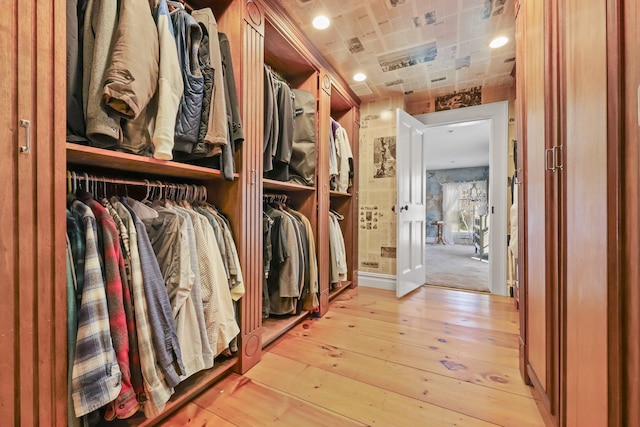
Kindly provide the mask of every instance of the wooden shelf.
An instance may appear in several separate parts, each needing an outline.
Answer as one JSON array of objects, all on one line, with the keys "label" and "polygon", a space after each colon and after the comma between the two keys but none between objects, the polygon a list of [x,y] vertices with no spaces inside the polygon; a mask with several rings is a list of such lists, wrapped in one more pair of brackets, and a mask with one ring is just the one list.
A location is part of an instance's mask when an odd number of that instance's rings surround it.
[{"label": "wooden shelf", "polygon": [[[160,177],[176,177],[201,181],[214,180],[225,180],[219,170],[171,161],[165,161],[132,154],[86,146],[67,142],[66,145],[67,163],[80,165],[84,167],[89,166],[135,173],[156,175]],[[239,173],[233,176],[238,179]]]},{"label": "wooden shelf", "polygon": [[270,344],[289,330],[291,329],[308,316],[310,312],[305,311],[298,315],[271,317],[263,319],[262,328],[263,328],[262,343],[263,348]]},{"label": "wooden shelf", "polygon": [[330,190],[330,196],[331,198],[335,198],[342,199],[342,198],[347,199],[352,197],[352,194],[348,193],[338,192],[339,191]]},{"label": "wooden shelf", "polygon": [[315,191],[315,187],[307,186],[286,182],[269,179],[263,179],[263,188],[266,189],[285,192],[306,192],[311,193]]},{"label": "wooden shelf", "polygon": [[175,389],[175,393],[166,405],[164,411],[158,416],[151,419],[148,419],[140,412],[133,417],[126,420],[115,420],[111,422],[107,422],[103,420],[97,425],[101,427],[147,426],[156,425],[186,404],[191,401],[199,394],[203,392],[207,389],[215,382],[232,371],[238,361],[236,357],[218,363],[212,368],[208,370],[199,372],[190,377],[178,385]]},{"label": "wooden shelf", "polygon": [[346,290],[349,289],[352,283],[351,281],[343,281],[342,280],[340,288],[335,288],[332,290],[330,290],[329,296],[329,300],[331,301]]}]

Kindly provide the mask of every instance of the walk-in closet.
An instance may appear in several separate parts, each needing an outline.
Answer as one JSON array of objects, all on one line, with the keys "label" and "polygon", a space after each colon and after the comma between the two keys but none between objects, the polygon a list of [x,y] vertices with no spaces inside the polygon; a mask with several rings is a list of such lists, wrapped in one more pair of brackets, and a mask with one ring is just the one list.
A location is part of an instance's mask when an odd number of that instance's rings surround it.
[{"label": "walk-in closet", "polygon": [[[4,422],[62,426],[75,416],[76,403],[101,424],[155,425],[229,373],[244,373],[260,361],[262,349],[307,316],[322,317],[330,308],[330,298],[357,283],[357,155],[360,100],[293,23],[275,0],[202,0],[145,2],[110,3],[99,0],[31,0],[2,7],[3,35],[0,46],[6,57],[0,66],[7,81],[7,113],[0,118],[2,137],[8,155],[1,159],[0,176],[8,184],[0,205],[0,222],[5,230],[1,251],[0,272],[8,284],[0,308],[4,331],[0,338],[2,348],[15,348],[0,363],[0,418]],[[116,325],[115,319],[103,317],[103,345],[118,345],[107,354],[127,354],[128,366],[115,358],[105,370],[129,369],[129,373],[111,378],[115,390],[104,390],[102,400],[91,401],[93,393],[77,394],[84,367],[76,339],[92,337],[90,319],[68,311],[71,305],[84,314],[89,305],[76,273],[86,283],[87,260],[92,267],[91,278],[99,295],[93,300],[101,315],[112,314],[113,299],[106,294],[107,282],[120,282],[119,331],[129,334],[109,342],[108,334]],[[300,263],[291,310],[266,312],[271,282],[265,274],[266,213],[286,217],[297,243],[296,262]],[[165,372],[150,366],[150,360],[159,364],[160,336],[150,327],[137,324],[147,314],[175,321],[164,333],[176,342]],[[147,287],[147,269],[141,282],[128,252],[134,242],[156,257],[153,271],[166,289]],[[279,100],[275,85],[287,87],[280,100],[292,123],[277,127],[289,147],[267,146],[276,118],[266,108]],[[81,245],[67,245],[69,211],[84,221]],[[341,128],[343,167],[338,175],[330,170],[330,156],[336,154],[334,122]],[[148,80],[139,77],[148,71],[132,70],[129,78],[115,65],[135,58],[136,65],[149,60]],[[193,352],[192,339],[198,338],[205,363],[185,366],[186,357]],[[144,87],[145,99],[119,94],[127,80]],[[340,279],[333,282],[329,274],[336,247],[340,249]],[[171,230],[180,230],[183,246],[168,253]],[[171,270],[166,263],[179,252],[184,270]],[[167,56],[167,42],[178,49],[178,64]],[[124,395],[123,385],[134,390],[125,403],[111,397]],[[69,124],[66,111],[75,108],[80,120]],[[184,72],[178,78],[166,69],[178,65]],[[147,352],[141,366],[133,347]],[[187,281],[190,285],[168,285],[177,276]],[[74,92],[68,81],[78,81],[83,92]],[[160,392],[147,381],[152,370]],[[113,248],[114,260],[105,255],[105,245]],[[105,123],[87,125],[97,114]],[[69,44],[82,47],[70,55]],[[114,43],[99,39],[106,32]],[[149,313],[139,308],[142,298]],[[85,255],[90,245],[92,261]],[[182,361],[174,349],[181,347]]]}]

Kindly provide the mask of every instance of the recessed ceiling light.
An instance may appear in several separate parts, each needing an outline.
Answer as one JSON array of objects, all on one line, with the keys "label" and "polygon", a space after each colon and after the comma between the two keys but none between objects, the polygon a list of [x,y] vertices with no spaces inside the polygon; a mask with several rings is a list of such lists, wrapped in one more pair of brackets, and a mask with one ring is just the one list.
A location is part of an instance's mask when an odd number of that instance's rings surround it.
[{"label": "recessed ceiling light", "polygon": [[317,29],[325,29],[329,27],[330,23],[330,22],[329,18],[323,15],[318,15],[320,16],[315,17],[312,22],[313,26]]},{"label": "recessed ceiling light", "polygon": [[507,44],[509,40],[507,37],[501,36],[492,40],[489,45],[490,48],[499,48]]},{"label": "recessed ceiling light", "polygon": [[360,82],[366,80],[367,76],[365,74],[361,73],[356,73],[353,77],[354,80]]}]

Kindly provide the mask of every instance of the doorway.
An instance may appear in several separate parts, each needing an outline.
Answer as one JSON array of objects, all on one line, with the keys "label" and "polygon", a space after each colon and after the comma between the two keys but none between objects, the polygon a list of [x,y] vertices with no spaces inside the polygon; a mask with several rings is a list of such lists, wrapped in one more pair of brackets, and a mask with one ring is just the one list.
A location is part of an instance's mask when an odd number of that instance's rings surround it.
[{"label": "doorway", "polygon": [[491,232],[488,219],[488,187],[490,171],[491,120],[485,119],[428,127],[425,131],[426,203],[425,284],[475,291],[489,292],[490,248],[489,236]]},{"label": "doorway", "polygon": [[[508,295],[507,278],[507,167],[508,127],[508,101],[494,103],[477,106],[420,115],[414,117],[425,124],[424,131],[428,136],[429,129],[436,129],[445,125],[461,128],[468,126],[462,123],[479,122],[487,122],[490,128],[489,151],[489,172],[486,195],[486,210],[483,218],[479,218],[479,229],[490,231],[484,237],[488,243],[487,248],[490,252],[489,259],[489,291],[494,294],[501,295]],[[429,151],[427,148],[424,158],[424,170],[427,170]]]}]

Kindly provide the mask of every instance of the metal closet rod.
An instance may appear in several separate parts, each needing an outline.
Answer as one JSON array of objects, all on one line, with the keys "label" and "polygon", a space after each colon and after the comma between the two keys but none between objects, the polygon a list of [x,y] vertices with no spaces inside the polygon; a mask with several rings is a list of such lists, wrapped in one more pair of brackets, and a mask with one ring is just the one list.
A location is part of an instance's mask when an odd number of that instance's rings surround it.
[{"label": "metal closet rod", "polygon": [[172,199],[174,191],[179,193],[184,192],[184,198],[205,201],[208,197],[206,187],[202,185],[178,183],[164,182],[157,180],[129,180],[125,179],[111,178],[84,173],[80,173],[67,170],[67,187],[74,191],[84,182],[87,188],[92,184],[100,183],[119,184],[126,186],[131,185],[146,187],[147,191],[152,188],[159,188],[162,195],[164,191],[170,193]]},{"label": "metal closet rod", "polygon": [[117,184],[128,185],[133,185],[149,187],[165,187],[171,185],[185,185],[183,184],[162,182],[157,180],[127,180],[94,175],[92,174],[76,172],[68,170],[67,173],[67,179],[79,182],[97,182]]}]

